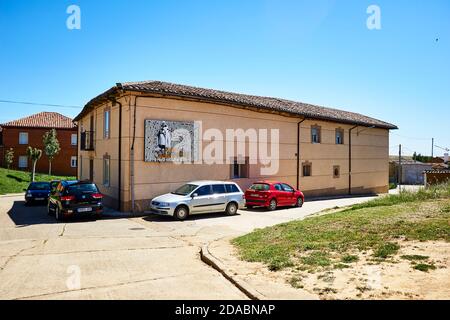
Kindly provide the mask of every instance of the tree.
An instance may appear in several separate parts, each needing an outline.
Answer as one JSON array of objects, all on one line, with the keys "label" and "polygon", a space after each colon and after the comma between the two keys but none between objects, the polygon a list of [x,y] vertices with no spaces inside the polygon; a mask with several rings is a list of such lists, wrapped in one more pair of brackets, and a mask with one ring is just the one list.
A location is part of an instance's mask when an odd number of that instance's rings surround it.
[{"label": "tree", "polygon": [[10,169],[14,159],[14,150],[15,149],[11,148],[10,149],[6,151],[5,156],[5,163],[8,170]]},{"label": "tree", "polygon": [[49,175],[51,175],[51,165],[53,160],[59,152],[60,151],[60,147],[59,142],[57,138],[57,134],[55,129],[52,129],[44,134],[43,139],[44,147],[44,151],[49,160]]},{"label": "tree", "polygon": [[31,159],[32,163],[32,172],[31,179],[33,183],[35,180],[35,173],[36,165],[37,161],[41,158],[42,154],[42,150],[35,148],[30,147],[32,146],[28,146],[27,150],[27,154],[30,159]]}]

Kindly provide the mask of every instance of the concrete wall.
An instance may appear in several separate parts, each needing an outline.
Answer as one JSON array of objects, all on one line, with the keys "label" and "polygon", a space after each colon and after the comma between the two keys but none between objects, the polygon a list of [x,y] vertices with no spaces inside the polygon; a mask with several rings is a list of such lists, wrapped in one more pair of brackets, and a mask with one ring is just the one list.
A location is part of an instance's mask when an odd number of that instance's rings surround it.
[{"label": "concrete wall", "polygon": [[424,184],[424,176],[423,171],[432,169],[432,165],[430,164],[404,164],[403,163],[401,172],[402,176],[402,184],[420,185]]},{"label": "concrete wall", "polygon": [[[277,174],[269,177],[260,176],[260,164],[250,165],[250,177],[246,179],[234,179],[242,188],[246,188],[256,180],[267,178],[285,181],[295,187],[297,170],[297,123],[302,119],[272,114],[258,112],[214,104],[163,98],[138,98],[136,110],[136,135],[134,152],[135,180],[135,197],[138,211],[147,209],[149,199],[160,194],[168,192],[188,181],[206,179],[230,180],[231,169],[230,165],[176,165],[168,163],[144,163],[144,119],[154,119],[180,121],[202,121],[203,132],[211,128],[219,129],[225,135],[225,129],[279,129],[280,138],[279,153],[280,168]],[[307,120],[301,124],[300,137],[300,176],[302,162],[310,162],[312,166],[312,177],[300,177],[300,187],[307,196],[342,194],[348,193],[349,179],[348,157],[349,153],[348,137],[350,125],[321,121]],[[118,106],[113,106],[109,103],[96,108],[92,113],[95,117],[95,151],[79,151],[83,163],[79,167],[79,174],[84,178],[89,177],[89,159],[94,159],[94,180],[112,204],[118,193],[117,177],[118,159]],[[352,131],[353,158],[352,191],[358,193],[388,192],[388,166],[389,134],[387,129],[361,129]],[[126,96],[118,100],[123,103],[122,164],[122,208],[129,211],[131,198],[130,188],[131,168],[130,164],[133,129],[133,113],[134,97]],[[107,153],[111,158],[111,186],[102,186],[102,159]],[[103,140],[103,111],[107,107],[111,108],[111,138]],[[321,144],[311,144],[311,125],[321,126]],[[337,127],[344,130],[344,145],[335,145],[335,134]],[[89,130],[89,114],[79,124],[79,128]],[[336,165],[340,167],[340,177],[333,177],[333,169]],[[204,148],[210,141],[203,141]]]},{"label": "concrete wall", "polygon": [[[51,129],[29,128],[16,128],[4,127],[2,132],[3,136],[3,145],[0,149],[0,165],[5,167],[4,160],[4,152],[10,148],[14,148],[14,160],[12,168],[19,169],[19,156],[27,156],[27,147],[30,146],[44,150],[43,139],[43,135]],[[57,129],[57,137],[59,141],[61,149],[59,153],[54,159],[52,163],[52,174],[56,175],[71,176],[75,176],[77,172],[76,168],[71,167],[71,156],[77,156],[77,145],[71,145],[71,135],[77,133],[77,129]],[[49,169],[49,162],[47,157],[44,152],[41,158],[37,163],[36,171],[40,173],[48,173]],[[28,145],[19,145],[19,132],[28,132]],[[28,159],[28,168],[22,170],[31,171],[32,164],[30,159]]]}]

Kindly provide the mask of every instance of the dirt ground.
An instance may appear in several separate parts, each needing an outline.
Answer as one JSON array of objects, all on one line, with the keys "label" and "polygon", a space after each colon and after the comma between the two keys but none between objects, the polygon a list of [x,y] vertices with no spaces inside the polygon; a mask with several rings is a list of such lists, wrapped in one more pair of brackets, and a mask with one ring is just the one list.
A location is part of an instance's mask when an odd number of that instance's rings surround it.
[{"label": "dirt ground", "polygon": [[[234,274],[239,277],[269,299],[310,299],[314,297],[318,299],[384,299],[416,299],[450,299],[450,243],[444,242],[425,242],[403,241],[399,243],[401,247],[398,253],[394,257],[382,262],[374,262],[370,251],[363,253],[352,253],[359,256],[359,261],[351,264],[349,268],[317,271],[312,273],[290,269],[274,272],[270,271],[262,263],[251,263],[239,260],[236,250],[229,242],[229,238],[211,243],[210,252],[233,270]],[[426,272],[413,269],[415,265],[421,263],[433,265],[437,268]],[[407,255],[413,255],[428,256],[427,260],[414,262],[401,257]]]}]

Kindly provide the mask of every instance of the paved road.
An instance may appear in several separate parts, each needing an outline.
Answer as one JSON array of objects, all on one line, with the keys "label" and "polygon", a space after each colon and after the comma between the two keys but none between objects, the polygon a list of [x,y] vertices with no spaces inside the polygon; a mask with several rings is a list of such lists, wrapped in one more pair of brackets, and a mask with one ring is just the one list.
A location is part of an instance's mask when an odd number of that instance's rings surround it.
[{"label": "paved road", "polygon": [[76,220],[57,224],[53,218],[47,215],[46,208],[41,206],[25,207],[22,196],[0,196],[0,299],[246,299],[244,295],[217,272],[199,260],[199,248],[204,243],[227,236],[237,236],[259,228],[301,218],[324,209],[365,201],[370,198],[352,198],[307,202],[303,208],[293,208],[267,212],[263,210],[241,210],[238,215],[231,217],[215,214],[194,217],[182,223],[168,218],[151,216],[140,218],[106,218],[99,220]]}]

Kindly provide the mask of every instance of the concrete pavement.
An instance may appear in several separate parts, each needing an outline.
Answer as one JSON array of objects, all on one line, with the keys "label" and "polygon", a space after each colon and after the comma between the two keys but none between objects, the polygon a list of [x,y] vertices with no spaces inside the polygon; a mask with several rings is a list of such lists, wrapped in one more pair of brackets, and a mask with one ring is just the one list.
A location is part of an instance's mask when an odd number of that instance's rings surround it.
[{"label": "concrete pavement", "polygon": [[328,208],[343,206],[365,201],[371,197],[327,200],[308,202],[301,208],[291,208],[268,212],[264,210],[241,210],[238,215],[230,217],[219,214],[195,216],[184,222],[175,221],[166,217],[151,216],[138,218],[105,218],[97,221],[84,219],[57,223],[53,217],[48,216],[44,206],[24,207],[23,196],[0,196],[0,299],[247,299],[245,295],[215,270],[203,263],[199,257],[200,246],[218,239],[242,235],[255,229],[301,218]]}]

